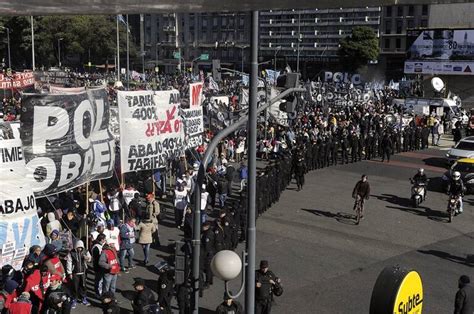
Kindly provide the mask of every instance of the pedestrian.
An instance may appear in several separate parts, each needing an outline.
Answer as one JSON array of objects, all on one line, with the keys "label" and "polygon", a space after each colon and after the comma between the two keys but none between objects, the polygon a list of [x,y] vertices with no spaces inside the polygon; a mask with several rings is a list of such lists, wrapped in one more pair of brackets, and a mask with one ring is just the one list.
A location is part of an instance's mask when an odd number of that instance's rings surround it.
[{"label": "pedestrian", "polygon": [[103,247],[99,261],[99,265],[104,273],[103,282],[103,287],[102,292],[112,291],[111,292],[115,293],[117,277],[120,272],[120,266],[115,247],[114,243],[112,239],[107,239],[106,243]]},{"label": "pedestrian", "polygon": [[22,292],[15,302],[11,303],[8,310],[8,314],[29,314],[33,313],[33,308],[32,304],[30,300],[30,293],[26,292]]},{"label": "pedestrian", "polygon": [[106,243],[106,236],[103,234],[99,234],[92,248],[92,261],[94,272],[94,291],[98,299],[102,294],[103,280],[104,274],[104,270],[99,264],[100,259],[103,247]]},{"label": "pedestrian", "polygon": [[229,191],[229,186],[228,181],[225,177],[225,173],[223,173],[219,175],[217,184],[217,191],[219,195],[219,205],[221,209],[224,208],[227,198]]},{"label": "pedestrian", "polygon": [[149,193],[148,195],[147,193],[147,206],[146,210],[148,213],[150,218],[154,224],[156,228],[155,232],[153,235],[153,237],[158,246],[160,246],[159,240],[158,229],[159,217],[161,212],[160,207],[160,205],[156,199],[153,193]]},{"label": "pedestrian", "polygon": [[178,184],[174,192],[174,210],[175,224],[177,228],[181,228],[183,221],[185,208],[187,207],[188,201],[188,196],[183,184]]},{"label": "pedestrian", "polygon": [[229,293],[225,292],[224,295],[224,300],[216,309],[215,313],[218,314],[230,314],[228,313],[237,314],[241,314],[243,313],[243,309],[241,305],[238,301],[236,301],[230,296],[232,293],[230,290]]},{"label": "pedestrian", "polygon": [[145,280],[141,278],[136,278],[133,285],[136,292],[134,299],[132,301],[132,306],[134,314],[152,313],[156,313],[157,307],[156,301],[154,296],[152,292],[145,284]]},{"label": "pedestrian", "polygon": [[72,309],[76,308],[77,302],[81,302],[84,305],[89,306],[90,304],[87,299],[86,294],[86,279],[87,265],[91,260],[91,256],[88,251],[85,250],[83,241],[79,240],[75,243],[75,248],[68,254],[67,261],[67,273],[68,277],[72,282],[72,293],[73,299],[71,303],[71,307]]},{"label": "pedestrian", "polygon": [[454,314],[470,314],[474,313],[474,289],[470,283],[470,279],[467,275],[463,275],[459,278],[458,285],[459,289],[456,294],[455,301],[455,305]]},{"label": "pedestrian", "polygon": [[278,283],[276,282],[280,283],[280,281],[273,272],[269,270],[269,262],[263,259],[260,263],[260,268],[256,272],[255,278],[256,282],[255,299],[255,314],[270,314],[272,306],[273,298],[273,287]]},{"label": "pedestrian", "polygon": [[49,271],[51,275],[58,275],[62,278],[65,278],[65,270],[63,265],[60,259],[59,259],[57,250],[55,246],[51,244],[47,244],[43,250],[44,255],[45,253],[45,258],[42,263],[42,264],[47,266]]},{"label": "pedestrian", "polygon": [[[135,241],[135,226],[136,228],[135,222],[136,222],[135,218],[128,217],[126,223],[125,223],[120,226],[120,261],[121,271],[127,273],[128,273],[130,269],[136,268],[133,262],[134,252],[134,248],[133,248]],[[128,260],[128,268],[125,267],[125,256]]]},{"label": "pedestrian", "polygon": [[139,233],[138,243],[142,246],[144,254],[144,258],[143,263],[146,267],[149,261],[149,252],[151,244],[153,241],[153,234],[155,231],[156,226],[155,225],[150,218],[148,213],[147,213],[143,220],[138,225],[137,229]]},{"label": "pedestrian", "polygon": [[105,292],[101,297],[103,314],[120,314],[121,310],[119,306],[115,297],[114,293],[109,291],[110,292]]},{"label": "pedestrian", "polygon": [[391,139],[388,133],[385,133],[381,142],[382,148],[382,161],[383,163],[386,157],[388,163],[389,161],[390,163],[390,157],[392,153],[393,148],[393,144]]},{"label": "pedestrian", "polygon": [[50,284],[45,295],[44,313],[51,314],[69,314],[71,311],[71,306],[72,300],[71,295],[69,291],[63,283],[62,277],[56,274],[50,276]]},{"label": "pedestrian", "polygon": [[119,238],[120,236],[120,229],[115,227],[115,223],[113,219],[109,219],[108,221],[107,219],[107,227],[103,232],[106,237],[107,242],[108,244],[110,239],[110,244],[112,244],[117,252],[120,248]]}]

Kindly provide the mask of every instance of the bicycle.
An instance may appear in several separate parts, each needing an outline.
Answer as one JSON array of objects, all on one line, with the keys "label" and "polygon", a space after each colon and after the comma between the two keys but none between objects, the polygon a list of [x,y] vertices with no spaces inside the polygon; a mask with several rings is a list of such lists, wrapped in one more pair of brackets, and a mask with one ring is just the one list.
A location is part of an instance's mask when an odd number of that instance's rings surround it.
[{"label": "bicycle", "polygon": [[354,209],[356,211],[356,215],[355,217],[356,221],[356,225],[359,225],[361,218],[362,220],[363,204],[363,199],[361,196],[357,195],[355,200]]}]

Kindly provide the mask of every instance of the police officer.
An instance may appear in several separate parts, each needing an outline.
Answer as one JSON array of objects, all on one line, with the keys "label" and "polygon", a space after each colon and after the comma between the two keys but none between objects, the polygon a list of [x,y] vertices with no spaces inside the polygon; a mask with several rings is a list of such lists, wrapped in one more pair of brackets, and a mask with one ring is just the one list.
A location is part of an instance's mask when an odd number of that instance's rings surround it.
[{"label": "police officer", "polygon": [[153,308],[155,308],[155,312],[157,306],[155,298],[152,292],[149,288],[145,286],[145,280],[141,278],[136,278],[133,285],[135,289],[136,293],[134,298],[132,301],[132,306],[134,314],[138,314],[149,313],[153,312]]},{"label": "police officer", "polygon": [[341,156],[341,164],[347,163],[349,162],[348,153],[349,145],[349,141],[347,135],[347,131],[344,129],[341,134],[340,138]]},{"label": "police officer", "polygon": [[273,300],[273,289],[277,282],[280,283],[280,281],[273,272],[269,270],[269,262],[263,259],[260,263],[260,269],[256,271],[255,280],[256,280],[255,303],[255,314],[270,314]]},{"label": "police officer", "polygon": [[387,161],[388,162],[390,161],[390,157],[392,152],[393,144],[389,134],[387,133],[386,132],[381,142],[382,146],[382,161],[383,163],[386,157]]},{"label": "police officer", "polygon": [[160,307],[161,313],[166,314],[172,314],[171,304],[171,300],[173,296],[174,292],[174,271],[166,267],[161,267],[158,280],[158,287],[157,291],[158,297],[158,303]]},{"label": "police officer", "polygon": [[209,221],[203,223],[201,238],[201,270],[203,277],[203,283],[204,281],[203,287],[206,288],[213,284],[213,274],[210,266],[211,262],[216,250],[215,247],[215,233],[211,229],[211,225]]},{"label": "police officer", "polygon": [[295,168],[295,177],[297,185],[297,190],[299,191],[303,188],[304,182],[305,167],[304,158],[301,152],[297,153]]}]

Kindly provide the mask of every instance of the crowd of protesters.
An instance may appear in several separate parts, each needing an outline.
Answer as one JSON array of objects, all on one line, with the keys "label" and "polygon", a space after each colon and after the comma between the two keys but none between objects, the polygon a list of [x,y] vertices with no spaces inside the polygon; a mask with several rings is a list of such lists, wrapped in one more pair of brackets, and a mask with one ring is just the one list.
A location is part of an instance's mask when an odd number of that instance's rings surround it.
[{"label": "crowd of protesters", "polygon": [[[200,162],[208,143],[219,129],[207,129],[204,144],[169,162],[169,167],[148,173],[126,174],[124,185],[116,174],[114,178],[37,200],[42,226],[47,239],[46,247],[33,246],[26,258],[21,271],[16,271],[9,265],[3,266],[0,295],[2,311],[13,313],[18,306],[29,310],[21,313],[68,313],[80,303],[89,307],[88,294],[101,301],[105,313],[120,313],[115,295],[118,276],[136,269],[135,249],[143,249],[143,259],[139,266],[147,266],[150,261],[150,247],[161,248],[159,232],[164,217],[172,217],[175,227],[181,230],[186,244],[191,242],[193,227],[194,196]],[[258,154],[262,161],[258,163],[256,203],[257,213],[261,215],[275,203],[294,177],[300,190],[304,187],[304,176],[308,171],[350,162],[379,158],[388,162],[394,153],[423,149],[431,145],[438,145],[440,136],[443,132],[445,118],[434,115],[412,116],[402,124],[403,109],[392,105],[393,91],[386,89],[383,97],[349,107],[337,107],[308,100],[287,126],[272,122],[259,124],[257,139]],[[220,142],[206,170],[204,184],[200,187],[202,222],[200,273],[201,293],[213,283],[213,275],[210,267],[213,256],[221,250],[236,250],[239,243],[246,239],[248,169],[245,161],[247,130],[241,129]],[[163,313],[171,313],[171,300],[175,295],[181,313],[189,313],[192,306],[190,298],[192,283],[188,272],[184,283],[176,284],[171,262],[160,264],[156,299],[142,278],[136,279],[134,286],[136,293],[132,306],[135,313],[144,313],[158,306]],[[281,282],[269,268],[269,261],[261,261],[256,284],[258,313],[270,313],[273,297],[282,294]],[[161,89],[177,88],[181,93],[182,99],[187,99],[188,85],[193,79],[185,75],[152,75],[143,82],[138,78],[132,89],[149,89],[149,80],[155,79],[155,87]],[[238,111],[240,82],[225,80],[218,85],[220,91],[231,98],[229,110]],[[21,109],[20,93],[3,100],[4,121],[18,120]],[[216,313],[242,312],[240,305],[226,294]],[[75,77],[70,86],[82,85],[87,78],[97,82],[107,77],[93,76],[89,77]],[[208,85],[205,91],[206,103],[219,92]],[[109,96],[113,104],[119,87],[108,86]],[[93,274],[93,289],[87,287],[88,274]],[[170,200],[173,211],[168,213],[166,206]],[[185,254],[191,257],[189,248]]]}]

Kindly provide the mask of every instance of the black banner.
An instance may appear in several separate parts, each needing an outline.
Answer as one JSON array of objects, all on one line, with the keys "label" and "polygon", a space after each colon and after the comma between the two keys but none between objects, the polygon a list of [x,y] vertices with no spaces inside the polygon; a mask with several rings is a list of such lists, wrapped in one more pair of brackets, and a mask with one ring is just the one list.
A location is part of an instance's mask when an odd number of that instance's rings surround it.
[{"label": "black banner", "polygon": [[33,190],[36,196],[44,196],[61,192],[91,181],[111,177],[114,171],[115,157],[115,144],[113,136],[108,130],[109,120],[109,107],[107,94],[105,89],[96,89],[76,94],[62,95],[55,95],[25,94],[22,100],[23,111],[21,117],[21,136],[27,171],[27,175],[32,183]]}]

